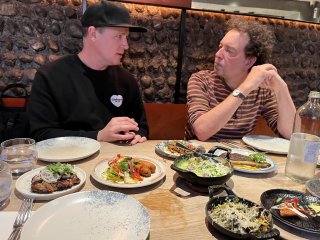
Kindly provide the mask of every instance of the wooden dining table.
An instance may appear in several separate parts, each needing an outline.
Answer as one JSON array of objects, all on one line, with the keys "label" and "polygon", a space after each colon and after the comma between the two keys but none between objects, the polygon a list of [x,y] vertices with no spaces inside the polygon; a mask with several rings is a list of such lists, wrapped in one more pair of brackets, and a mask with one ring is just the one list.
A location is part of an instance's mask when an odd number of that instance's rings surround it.
[{"label": "wooden dining table", "polygon": [[[162,239],[229,239],[229,237],[224,235],[213,228],[206,219],[205,208],[206,204],[209,200],[208,194],[198,189],[192,187],[173,170],[171,168],[173,161],[172,159],[164,158],[155,152],[155,146],[162,141],[159,140],[151,140],[132,146],[120,145],[112,143],[101,142],[101,147],[99,151],[88,158],[72,162],[76,166],[82,169],[86,172],[87,176],[86,182],[80,191],[102,190],[115,191],[130,195],[142,203],[150,214],[151,223],[149,239],[153,240]],[[97,182],[90,175],[96,164],[104,160],[113,158],[117,154],[145,156],[152,158],[163,163],[166,169],[166,176],[160,181],[149,186],[138,188],[116,188],[107,186]],[[227,184],[234,192],[238,196],[260,204],[260,197],[263,192],[270,189],[286,189],[306,192],[305,184],[295,182],[285,176],[285,169],[286,155],[266,154],[276,163],[277,167],[274,172],[262,174],[256,174],[244,173],[235,171],[232,177],[228,180]],[[288,226],[274,219],[275,228],[280,230],[281,239],[319,239],[319,235],[312,233],[308,233]],[[17,211],[21,204],[23,197],[15,190],[12,194],[9,204],[1,211]],[[213,146],[223,146],[223,144],[212,141],[206,142],[193,141],[202,145],[207,151]],[[33,210],[35,211],[49,201],[36,201]],[[47,165],[49,163],[38,160],[37,164],[39,167]]]}]

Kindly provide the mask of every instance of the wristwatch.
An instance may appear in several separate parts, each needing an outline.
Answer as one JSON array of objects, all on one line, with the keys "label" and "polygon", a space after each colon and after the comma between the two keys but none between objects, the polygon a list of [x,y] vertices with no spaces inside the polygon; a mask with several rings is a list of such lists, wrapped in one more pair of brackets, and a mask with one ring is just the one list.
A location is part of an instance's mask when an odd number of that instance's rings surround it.
[{"label": "wristwatch", "polygon": [[238,89],[235,89],[232,93],[233,96],[236,97],[240,98],[242,100],[246,99],[245,98],[245,97],[242,92]]}]

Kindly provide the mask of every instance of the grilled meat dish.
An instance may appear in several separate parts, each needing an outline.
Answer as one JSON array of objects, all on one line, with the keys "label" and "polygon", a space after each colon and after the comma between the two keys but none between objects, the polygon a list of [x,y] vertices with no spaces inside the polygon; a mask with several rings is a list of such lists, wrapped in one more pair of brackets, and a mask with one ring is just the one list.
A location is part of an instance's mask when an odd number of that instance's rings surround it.
[{"label": "grilled meat dish", "polygon": [[288,208],[284,207],[279,209],[280,216],[284,217],[288,217],[299,216],[298,214]]},{"label": "grilled meat dish", "polygon": [[[270,167],[270,164],[267,162],[256,162],[254,161],[248,156],[237,153],[230,153],[229,156],[230,162],[235,165],[245,165],[253,167],[262,168],[266,168]],[[227,154],[228,153],[223,153],[219,156],[225,158],[226,158]]]},{"label": "grilled meat dish", "polygon": [[[179,147],[176,145],[177,141],[171,141],[170,141],[168,145],[165,147],[165,151],[170,154],[172,154],[178,156],[186,154],[190,154],[191,152],[186,149]],[[192,150],[199,152],[200,150],[200,149],[189,143],[184,141],[178,141],[179,142],[183,145]]]},{"label": "grilled meat dish", "polygon": [[40,172],[32,178],[31,183],[31,191],[37,193],[53,193],[51,192],[59,191],[70,188],[75,185],[79,184],[80,180],[74,170],[74,166],[69,164],[57,163],[53,163],[40,170]]},{"label": "grilled meat dish", "polygon": [[[230,160],[241,161],[245,161],[249,160],[250,162],[250,158],[248,156],[236,153],[230,153],[229,156]],[[223,153],[219,156],[225,158],[226,158],[227,154],[228,153]]]},{"label": "grilled meat dish", "polygon": [[37,175],[32,178],[31,191],[37,193],[51,193],[56,191],[60,191],[66,189],[71,188],[71,187],[80,183],[80,180],[76,174],[72,173],[71,172],[70,176],[63,178],[58,179],[56,182],[52,183],[47,182],[44,180],[38,175]]}]

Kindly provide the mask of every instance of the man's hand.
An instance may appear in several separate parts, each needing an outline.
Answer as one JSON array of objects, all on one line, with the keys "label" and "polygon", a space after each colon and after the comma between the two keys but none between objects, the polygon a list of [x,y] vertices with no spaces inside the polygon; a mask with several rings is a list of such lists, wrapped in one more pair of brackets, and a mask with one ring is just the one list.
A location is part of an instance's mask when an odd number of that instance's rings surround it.
[{"label": "man's hand", "polygon": [[261,83],[260,87],[265,88],[267,88],[273,90],[277,95],[280,90],[280,94],[281,92],[283,87],[287,87],[287,85],[285,82],[278,73],[277,71],[271,70],[269,71],[270,75]]},{"label": "man's hand", "polygon": [[271,88],[275,86],[269,84],[271,80],[272,82],[274,78],[282,78],[278,75],[277,70],[272,64],[263,64],[261,65],[255,66],[253,67],[244,81],[238,88],[246,95],[247,95],[252,91],[258,88],[258,87]]},{"label": "man's hand", "polygon": [[[139,130],[138,123],[133,119],[131,119],[127,117],[116,117],[111,119],[109,123],[101,130],[98,132],[97,139],[99,141],[105,141],[109,142],[118,141],[125,141],[132,140],[131,144],[133,144],[132,142],[136,143],[140,141],[140,138],[142,138],[135,137],[140,135],[137,135],[133,132],[131,131],[137,131]],[[139,139],[136,141],[134,140]]]},{"label": "man's hand", "polygon": [[239,87],[242,92],[247,95],[253,90],[259,87],[264,88],[271,89],[274,93],[276,97],[278,107],[278,111],[277,128],[280,134],[285,138],[289,139],[292,133],[294,116],[295,116],[295,107],[286,83],[281,77],[278,73],[276,68],[270,64],[262,64],[264,65],[254,66],[245,80]]},{"label": "man's hand", "polygon": [[131,141],[130,145],[135,145],[135,144],[144,142],[148,139],[146,137],[142,137],[139,135],[135,135],[133,140]]},{"label": "man's hand", "polygon": [[132,134],[130,135],[134,136],[132,141],[131,139],[129,140],[123,141],[119,141],[119,143],[127,145],[135,145],[135,144],[143,142],[147,140],[147,138],[146,137],[142,137],[139,135],[137,135],[133,132],[128,132],[123,134],[128,135]]}]

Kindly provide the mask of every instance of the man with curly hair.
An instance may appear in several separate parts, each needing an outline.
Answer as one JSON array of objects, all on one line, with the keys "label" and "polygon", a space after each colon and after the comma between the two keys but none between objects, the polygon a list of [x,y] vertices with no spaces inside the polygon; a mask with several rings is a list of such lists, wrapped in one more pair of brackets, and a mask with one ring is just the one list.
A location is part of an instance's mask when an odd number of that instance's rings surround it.
[{"label": "man with curly hair", "polygon": [[226,34],[220,43],[219,48],[215,55],[214,70],[205,70],[194,74],[189,78],[187,95],[188,107],[188,123],[186,129],[186,139],[196,138],[202,141],[212,138],[240,138],[250,133],[255,127],[261,115],[264,117],[269,127],[277,134],[285,138],[289,139],[292,133],[293,123],[295,112],[295,107],[290,95],[287,85],[278,73],[276,67],[267,63],[271,55],[274,42],[272,32],[264,25],[256,21],[244,20],[237,18],[232,18],[227,22],[228,30]]}]

